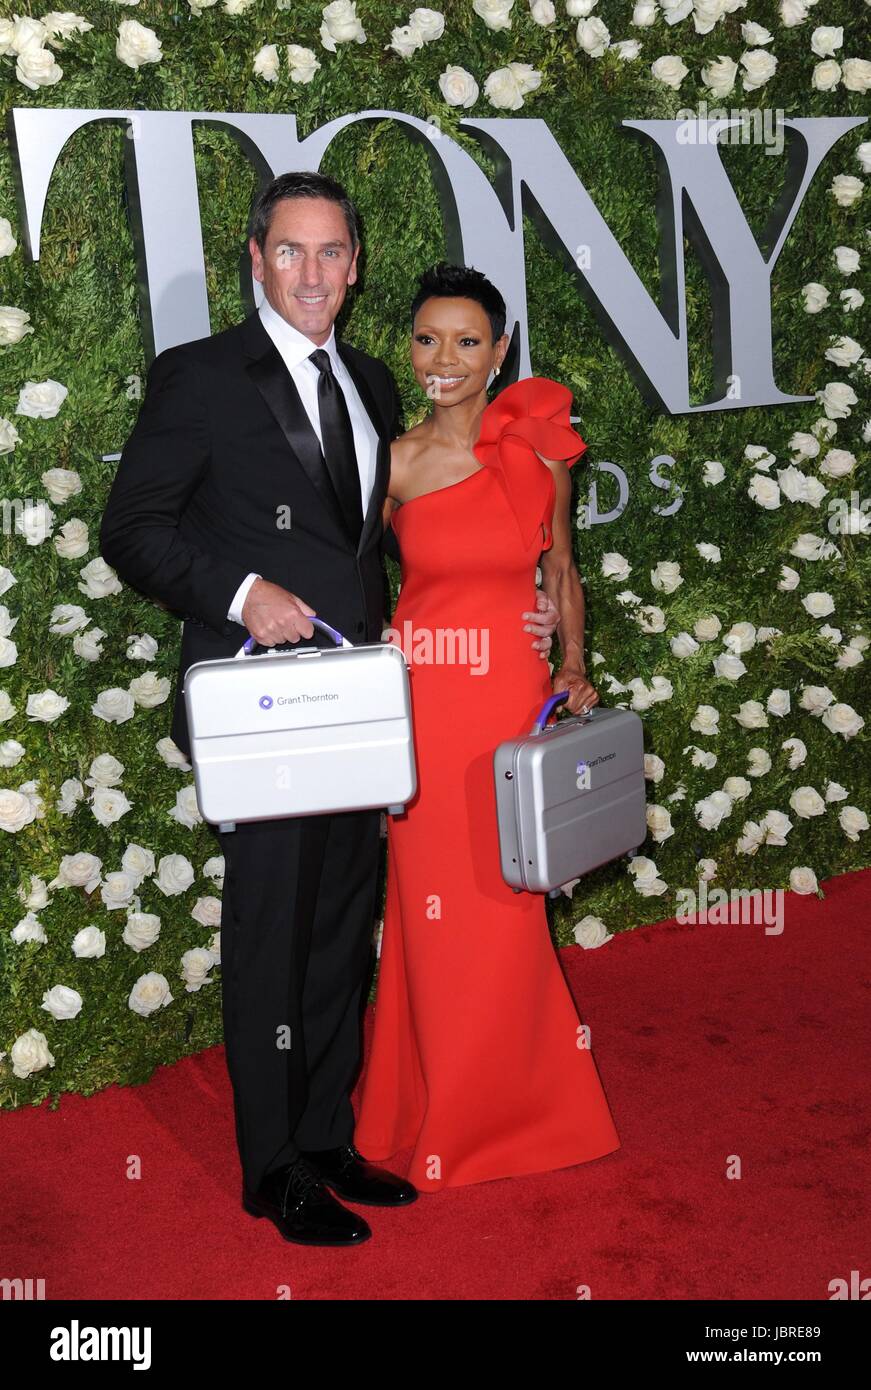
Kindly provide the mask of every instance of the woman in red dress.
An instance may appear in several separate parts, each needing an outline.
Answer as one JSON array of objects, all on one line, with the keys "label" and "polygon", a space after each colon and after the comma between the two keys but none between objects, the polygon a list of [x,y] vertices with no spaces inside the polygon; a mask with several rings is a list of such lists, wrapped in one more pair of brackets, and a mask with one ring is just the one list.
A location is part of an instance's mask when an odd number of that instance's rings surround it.
[{"label": "woman in red dress", "polygon": [[[566,689],[573,714],[599,700],[583,669],[583,595],[571,552],[569,468],[587,447],[570,424],[571,391],[553,380],[533,377],[508,386],[488,405],[487,384],[508,351],[504,300],[479,271],[442,264],[423,274],[412,308],[412,362],[417,381],[434,402],[431,414],[393,444],[385,520],[394,526],[401,553],[401,587],[390,636],[404,649],[409,665],[418,789],[402,815],[388,818],[388,879],[372,1046],[364,1079],[354,1144],[372,1161],[412,1148],[408,1179],[423,1191],[579,1164],[618,1149],[619,1140],[590,1049],[550,938],[543,895],[513,892],[501,876],[492,763],[497,743],[528,732],[548,695]],[[543,587],[558,607],[563,666],[554,681],[516,621],[517,610],[534,607],[536,567],[541,566]]]}]

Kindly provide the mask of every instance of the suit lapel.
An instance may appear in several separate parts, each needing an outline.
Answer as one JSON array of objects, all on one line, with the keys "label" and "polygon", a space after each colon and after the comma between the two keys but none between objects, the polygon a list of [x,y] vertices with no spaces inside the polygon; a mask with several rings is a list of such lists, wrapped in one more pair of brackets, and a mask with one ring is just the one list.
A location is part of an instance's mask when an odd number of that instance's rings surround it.
[{"label": "suit lapel", "polygon": [[[246,368],[282,430],[292,454],[304,470],[349,547],[354,547],[355,542],[347,527],[329,474],[325,466],[319,441],[312,427],[292,377],[256,310],[240,325],[247,359]],[[381,508],[389,474],[389,430],[363,372],[352,362],[346,344],[336,339],[337,350],[354,383],[363,404],[378,435],[375,478],[356,553],[361,553],[381,519]]]}]

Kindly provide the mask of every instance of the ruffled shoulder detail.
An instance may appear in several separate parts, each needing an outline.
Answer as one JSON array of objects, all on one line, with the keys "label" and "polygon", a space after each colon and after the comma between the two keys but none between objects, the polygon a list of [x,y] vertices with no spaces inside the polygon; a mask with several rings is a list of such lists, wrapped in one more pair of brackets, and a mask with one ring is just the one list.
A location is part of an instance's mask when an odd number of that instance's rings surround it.
[{"label": "ruffled shoulder detail", "polygon": [[552,459],[564,459],[570,468],[587,449],[587,445],[570,423],[572,395],[567,386],[546,377],[529,377],[506,387],[484,410],[474,452],[480,463],[493,469],[500,477],[526,546],[530,546],[539,527],[547,524],[545,514],[553,506],[554,484],[553,474],[536,454]]}]

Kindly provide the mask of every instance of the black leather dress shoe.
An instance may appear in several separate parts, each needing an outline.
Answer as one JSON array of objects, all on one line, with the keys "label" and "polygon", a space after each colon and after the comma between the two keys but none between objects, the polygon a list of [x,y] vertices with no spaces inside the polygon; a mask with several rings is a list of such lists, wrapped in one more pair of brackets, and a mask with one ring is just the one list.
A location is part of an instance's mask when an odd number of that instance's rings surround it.
[{"label": "black leather dress shoe", "polygon": [[390,1206],[407,1204],[416,1200],[419,1194],[412,1184],[392,1173],[365,1160],[351,1143],[333,1149],[317,1151],[306,1151],[304,1157],[316,1170],[324,1182],[340,1196],[355,1203]]},{"label": "black leather dress shoe", "polygon": [[243,1186],[242,1207],[252,1215],[271,1219],[285,1240],[308,1245],[357,1245],[371,1237],[371,1230],[363,1219],[340,1204],[325,1187],[318,1174],[304,1159],[268,1174],[255,1192]]}]

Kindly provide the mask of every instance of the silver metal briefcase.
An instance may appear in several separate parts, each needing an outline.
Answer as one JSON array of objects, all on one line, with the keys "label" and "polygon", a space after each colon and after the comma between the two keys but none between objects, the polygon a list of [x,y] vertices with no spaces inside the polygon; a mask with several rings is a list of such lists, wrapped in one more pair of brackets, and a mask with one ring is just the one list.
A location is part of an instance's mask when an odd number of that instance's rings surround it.
[{"label": "silver metal briefcase", "polygon": [[597,707],[547,727],[547,719],[555,706],[569,697],[566,691],[548,698],[529,734],[499,744],[493,761],[502,875],[514,891],[549,892],[552,897],[558,896],[560,886],[641,845],[647,834],[642,720],[630,710]]},{"label": "silver metal briefcase", "polygon": [[311,622],[339,644],[329,648],[310,647],[248,655],[258,643],[250,636],[234,656],[193,663],[185,674],[184,693],[198,806],[204,818],[227,831],[242,822],[383,807],[391,814],[401,813],[417,788],[407,662],[399,646],[382,642],[355,646],[326,623],[312,615]]}]

